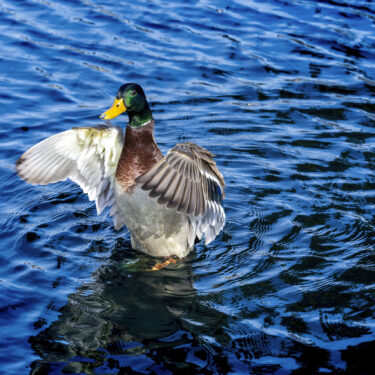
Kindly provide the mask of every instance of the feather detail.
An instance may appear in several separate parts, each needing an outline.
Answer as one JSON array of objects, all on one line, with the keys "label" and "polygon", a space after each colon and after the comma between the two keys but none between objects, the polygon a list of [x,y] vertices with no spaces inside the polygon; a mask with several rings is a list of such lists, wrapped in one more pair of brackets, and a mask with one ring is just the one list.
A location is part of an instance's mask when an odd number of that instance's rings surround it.
[{"label": "feather detail", "polygon": [[143,190],[150,191],[149,196],[156,199],[158,203],[186,214],[190,219],[189,236],[189,246],[194,236],[200,238],[205,234],[205,244],[210,243],[223,228],[225,221],[225,214],[222,204],[225,184],[223,177],[219,171],[213,158],[213,154],[201,147],[189,142],[189,143],[178,144],[168,152],[167,156],[158,161],[151,169],[139,177],[135,181]]},{"label": "feather detail", "polygon": [[[114,204],[114,195],[113,190],[116,167],[123,147],[124,139],[122,130],[111,125],[96,127],[75,128],[52,136],[38,143],[23,154],[16,164],[17,171],[21,178],[32,184],[39,184],[43,185],[64,180],[68,178],[77,183],[88,196],[90,200],[95,200],[98,215],[107,207]],[[125,223],[116,217],[117,209],[112,205],[111,215],[118,229]]]},{"label": "feather detail", "polygon": [[174,189],[173,194],[173,195],[167,204],[167,207],[171,209],[172,209],[176,208],[179,204],[181,200],[183,192],[185,187],[183,179],[176,177],[175,179],[177,183],[177,184]]}]

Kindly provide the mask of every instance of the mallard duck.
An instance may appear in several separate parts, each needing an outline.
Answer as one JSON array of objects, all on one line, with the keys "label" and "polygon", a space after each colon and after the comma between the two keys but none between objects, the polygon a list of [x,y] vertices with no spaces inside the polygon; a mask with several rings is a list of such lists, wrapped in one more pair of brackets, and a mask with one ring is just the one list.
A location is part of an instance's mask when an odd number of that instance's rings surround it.
[{"label": "mallard duck", "polygon": [[29,149],[21,156],[16,165],[19,176],[29,183],[43,185],[60,181],[69,178],[80,186],[90,199],[95,201],[98,215],[109,205],[116,231],[126,225],[131,235],[131,245],[135,249],[155,257],[185,257],[194,246],[196,239],[200,240],[204,236],[205,244],[209,244],[218,234],[224,226],[225,216],[222,202],[224,195],[224,180],[213,159],[213,153],[191,142],[177,144],[163,156],[154,138],[154,120],[143,89],[136,83],[125,83],[118,91],[113,105],[99,117],[104,120],[111,120],[124,112],[128,114],[129,121],[124,135],[122,130],[108,122],[103,126],[74,128],[49,137]]}]

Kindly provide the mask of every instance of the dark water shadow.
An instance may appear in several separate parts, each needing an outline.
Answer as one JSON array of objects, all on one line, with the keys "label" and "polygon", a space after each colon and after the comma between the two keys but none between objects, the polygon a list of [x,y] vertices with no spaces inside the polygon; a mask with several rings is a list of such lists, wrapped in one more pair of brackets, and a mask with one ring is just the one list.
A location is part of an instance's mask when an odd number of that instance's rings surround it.
[{"label": "dark water shadow", "polygon": [[41,358],[31,363],[31,374],[70,373],[83,373],[87,374],[100,373],[190,373],[206,367],[215,372],[222,368],[229,370],[226,360],[220,354],[220,350],[216,345],[203,341],[201,335],[205,330],[198,321],[194,322],[194,315],[205,316],[210,326],[223,327],[223,315],[200,304],[193,284],[192,266],[189,261],[154,272],[149,271],[156,260],[141,256],[133,262],[122,262],[123,251],[114,251],[109,262],[98,269],[92,276],[92,283],[83,285],[70,295],[66,304],[59,310],[60,314],[57,320],[48,327],[29,339],[32,349]]}]

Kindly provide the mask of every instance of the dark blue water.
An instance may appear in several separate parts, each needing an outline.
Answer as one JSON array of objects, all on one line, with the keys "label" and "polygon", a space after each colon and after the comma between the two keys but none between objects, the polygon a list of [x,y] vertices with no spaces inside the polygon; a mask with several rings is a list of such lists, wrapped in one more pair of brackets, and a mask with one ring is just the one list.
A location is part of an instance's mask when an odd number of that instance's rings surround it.
[{"label": "dark blue water", "polygon": [[[0,372],[6,374],[155,374],[373,374],[375,346],[375,136],[375,4],[366,0],[328,1],[288,0],[284,1],[218,0],[184,1],[2,0],[0,6],[0,169],[1,176],[0,327]],[[109,107],[120,84],[133,81],[142,85],[148,96],[156,122],[156,138],[163,152],[182,141],[194,141],[214,152],[227,184],[225,207],[228,221],[221,235],[208,247],[200,243],[186,260],[157,272],[147,271],[156,261],[131,249],[128,231],[115,232],[108,213],[97,217],[94,206],[76,185],[68,181],[43,187],[27,185],[16,176],[14,164],[23,151],[43,138],[76,126],[100,125],[99,114]],[[123,126],[125,117],[114,120]]]}]

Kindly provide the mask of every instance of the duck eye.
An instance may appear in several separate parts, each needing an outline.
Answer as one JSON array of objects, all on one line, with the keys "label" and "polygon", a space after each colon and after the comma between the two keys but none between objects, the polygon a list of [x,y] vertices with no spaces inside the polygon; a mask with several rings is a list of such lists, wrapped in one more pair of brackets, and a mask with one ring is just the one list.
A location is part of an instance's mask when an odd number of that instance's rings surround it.
[{"label": "duck eye", "polygon": [[136,95],[137,91],[135,90],[134,89],[131,93],[133,96]]}]

